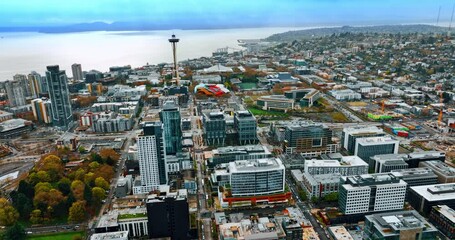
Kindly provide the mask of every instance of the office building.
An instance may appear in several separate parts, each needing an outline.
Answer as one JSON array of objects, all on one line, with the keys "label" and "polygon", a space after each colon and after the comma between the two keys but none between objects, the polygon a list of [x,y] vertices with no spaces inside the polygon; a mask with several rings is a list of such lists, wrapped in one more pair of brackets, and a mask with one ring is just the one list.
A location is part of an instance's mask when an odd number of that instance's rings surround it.
[{"label": "office building", "polygon": [[4,84],[8,99],[9,105],[11,107],[21,106],[26,105],[26,94],[24,88],[24,87],[20,81],[6,81]]},{"label": "office building", "polygon": [[60,70],[58,64],[53,66],[47,66],[46,77],[49,90],[49,95],[51,102],[52,112],[51,110],[52,118],[52,124],[64,130],[66,130],[72,122],[73,116],[67,82],[68,82],[66,74],[64,70]]},{"label": "office building", "polygon": [[242,160],[229,163],[230,184],[233,196],[249,196],[262,195],[283,192],[284,190],[284,176],[285,178],[284,166],[279,158],[270,158],[268,159]]},{"label": "office building", "polygon": [[255,204],[261,202],[285,202],[292,196],[284,192],[285,180],[285,175],[284,166],[279,158],[270,158],[266,159],[243,160],[232,162],[224,169],[216,169],[211,178],[220,186],[225,186],[218,191],[221,207],[236,206],[243,204]]},{"label": "office building", "polygon": [[397,210],[403,209],[406,192],[407,183],[402,180],[389,173],[383,173],[381,174],[369,174],[347,177],[345,183],[340,186],[339,197],[339,206],[341,211],[346,215],[355,214],[362,214],[370,212]]},{"label": "office building", "polygon": [[73,80],[83,80],[83,78],[81,64],[74,63],[71,67],[72,67],[72,72]]},{"label": "office building", "polygon": [[455,211],[451,208],[446,205],[439,205],[437,206],[433,206],[431,212],[430,211],[429,221],[441,232],[449,239],[455,239]]},{"label": "office building", "polygon": [[256,104],[264,110],[275,110],[282,111],[286,112],[290,110],[294,110],[296,108],[296,104],[294,99],[290,99],[283,95],[270,95],[268,96],[262,96],[257,99]]},{"label": "office building", "polygon": [[411,187],[408,196],[408,200],[412,207],[421,213],[425,216],[428,216],[430,211],[433,206],[442,205],[446,205],[451,208],[455,208],[455,183],[449,183],[445,184],[439,184],[431,185],[417,186]]},{"label": "office building", "polygon": [[213,146],[224,146],[226,137],[226,120],[223,113],[221,112],[212,112],[208,113],[203,114],[203,126],[204,138],[206,145]]},{"label": "office building", "polygon": [[377,155],[370,157],[370,161],[374,167],[373,168],[376,173],[380,173],[389,172],[393,170],[401,169],[405,169],[408,168],[408,163],[406,162],[408,154],[380,154],[382,155]]},{"label": "office building", "polygon": [[29,74],[28,75],[28,79],[30,87],[31,92],[31,96],[36,98],[40,96],[40,94],[47,92],[47,89],[43,89],[43,80],[42,76],[38,73],[34,71]]},{"label": "office building", "polygon": [[131,130],[131,129],[133,125],[133,120],[131,115],[127,117],[113,113],[100,113],[99,115],[100,117],[94,121],[92,125],[92,129],[94,132],[109,133],[122,132],[126,131]]},{"label": "office building", "polygon": [[236,111],[234,117],[234,127],[237,132],[238,136],[238,143],[241,145],[250,144],[254,144],[258,143],[257,132],[257,123],[256,119],[253,114],[249,111]]},{"label": "office building", "polygon": [[365,239],[397,239],[404,240],[427,239],[437,239],[438,234],[438,230],[416,211],[414,210],[410,210],[408,211],[400,211],[381,213],[365,216],[365,222],[364,235]]},{"label": "office building", "polygon": [[337,173],[343,176],[347,176],[367,174],[368,172],[368,164],[363,161],[363,160],[356,156],[343,156],[340,161],[336,160],[306,160],[304,164],[304,169],[305,173],[312,175],[327,174],[333,174]]},{"label": "office building", "polygon": [[247,239],[252,240],[270,240],[287,239],[284,231],[280,224],[276,222],[274,218],[261,217],[255,222],[250,219],[242,219],[239,221],[226,223],[219,225],[219,238],[216,239],[233,240]]},{"label": "office building", "polygon": [[311,197],[322,198],[331,193],[338,192],[341,176],[339,173],[327,174],[316,175],[312,175],[307,173],[303,173],[299,170],[295,169],[296,170],[291,170],[292,177],[296,182],[306,193],[309,199],[313,198]]},{"label": "office building", "polygon": [[141,176],[141,193],[147,193],[158,188],[159,185],[167,184],[167,177],[165,157],[166,153],[163,129],[163,124],[160,122],[146,122],[143,126],[143,133],[137,137],[137,146],[138,148],[137,155],[139,163],[139,167]]},{"label": "office building", "polygon": [[165,145],[166,149],[166,153],[172,155],[182,150],[182,139],[181,120],[180,111],[178,106],[172,102],[166,102],[163,107],[159,114],[161,122],[163,123],[164,131],[164,135],[166,140]]},{"label": "office building", "polygon": [[444,162],[438,160],[435,160],[431,161],[426,161],[419,163],[420,167],[426,167],[431,169],[438,177],[438,182],[441,183],[451,183],[455,182],[455,169]]},{"label": "office building", "polygon": [[343,129],[342,134],[341,140],[342,142],[342,148],[343,148],[349,152],[350,154],[354,154],[356,143],[356,139],[358,138],[369,137],[374,137],[385,136],[385,134],[383,130],[375,126],[361,126],[357,127],[348,127]]},{"label": "office building", "polygon": [[32,99],[31,104],[33,113],[35,120],[41,123],[45,123],[48,124],[52,123],[52,115],[51,110],[52,112],[51,102],[49,99],[45,98],[38,98],[33,100]]},{"label": "office building", "polygon": [[9,112],[4,111],[0,111],[0,122],[1,122],[12,119],[13,118],[13,114]]},{"label": "office building", "polygon": [[436,160],[444,162],[446,157],[445,152],[439,151],[420,151],[422,152],[417,152],[409,153],[408,156],[407,162],[409,166],[409,168],[415,168],[419,167],[421,162],[430,161]]},{"label": "office building", "polygon": [[350,89],[344,89],[342,90],[335,90],[329,91],[329,95],[333,96],[336,99],[340,101],[350,101],[359,100],[362,98],[361,94],[354,91]]},{"label": "office building", "polygon": [[377,155],[384,154],[397,154],[399,147],[399,141],[395,140],[390,137],[368,137],[364,138],[360,138],[356,139],[356,143],[354,151],[354,155],[359,157],[365,161],[369,162],[369,167],[372,168],[374,167],[372,161],[370,161],[370,157]]},{"label": "office building", "polygon": [[296,153],[300,153],[304,156],[308,157],[313,156],[318,156],[322,154],[333,153],[337,151],[337,145],[332,142],[332,130],[326,126],[322,124],[318,123],[308,122],[303,121],[296,124],[288,125],[285,130],[285,140],[284,144],[285,152],[289,154]]},{"label": "office building", "polygon": [[189,239],[189,207],[186,196],[181,196],[180,194],[172,195],[168,195],[166,196],[160,196],[152,195],[148,197],[146,205],[147,205],[148,229],[148,236],[150,239],[159,238],[182,239]]},{"label": "office building", "polygon": [[390,173],[394,175],[398,178],[401,179],[407,183],[408,190],[410,187],[417,186],[437,184],[438,184],[438,176],[429,168],[409,168],[407,169],[402,169],[392,170]]},{"label": "office building", "polygon": [[320,98],[320,94],[318,90],[311,88],[307,88],[305,89],[295,89],[289,90],[284,92],[284,96],[287,98],[292,99],[296,101],[300,107],[312,107],[315,102]]},{"label": "office building", "polygon": [[217,165],[224,164],[235,161],[242,160],[259,159],[272,157],[271,153],[266,146],[260,145],[246,145],[244,146],[233,146],[216,148],[211,151],[206,153],[206,157],[208,166],[212,168]]}]

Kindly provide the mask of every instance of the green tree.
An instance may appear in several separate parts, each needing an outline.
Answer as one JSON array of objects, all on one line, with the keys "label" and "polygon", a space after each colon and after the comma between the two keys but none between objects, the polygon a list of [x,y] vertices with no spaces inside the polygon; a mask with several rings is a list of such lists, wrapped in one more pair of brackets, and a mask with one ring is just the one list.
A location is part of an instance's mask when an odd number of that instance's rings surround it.
[{"label": "green tree", "polygon": [[74,202],[70,208],[69,211],[68,221],[72,223],[79,223],[85,220],[86,214],[86,202],[84,201],[76,201],[78,202]]},{"label": "green tree", "polygon": [[324,201],[329,202],[334,202],[338,201],[338,192],[334,192],[330,193],[324,196]]},{"label": "green tree", "polygon": [[11,239],[18,240],[22,240],[26,239],[26,235],[24,227],[18,223],[14,224],[14,225],[7,229],[4,235],[4,239],[7,240]]},{"label": "green tree", "polygon": [[19,214],[15,208],[9,203],[7,199],[3,198],[0,198],[0,225],[6,226],[10,226],[16,223],[17,219],[19,218]]},{"label": "green tree", "polygon": [[312,204],[313,203],[317,203],[319,200],[320,199],[315,196],[312,196],[311,199]]},{"label": "green tree", "polygon": [[106,190],[110,189],[109,183],[102,177],[97,177],[95,180],[95,186],[97,187],[104,188],[102,189]]},{"label": "green tree", "polygon": [[40,170],[42,171],[37,172],[36,175],[40,183],[41,182],[48,182],[50,181],[50,177],[48,173],[44,171]]},{"label": "green tree", "polygon": [[99,187],[95,187],[93,188],[92,189],[92,195],[93,201],[95,204],[99,204],[102,200],[106,198],[106,194],[104,189]]},{"label": "green tree", "polygon": [[30,215],[30,222],[33,224],[37,224],[42,223],[43,219],[42,217],[42,213],[41,210],[37,209],[36,209],[32,211]]},{"label": "green tree", "polygon": [[84,191],[85,185],[82,181],[78,180],[74,180],[71,184],[71,191],[76,200],[83,200],[84,196]]},{"label": "green tree", "polygon": [[64,195],[68,195],[71,191],[71,181],[67,178],[63,178],[58,182],[57,186],[58,190],[62,192]]},{"label": "green tree", "polygon": [[78,149],[79,153],[81,153],[81,154],[86,152],[86,149],[82,146],[81,145]]},{"label": "green tree", "polygon": [[28,219],[29,216],[33,208],[32,202],[25,194],[21,193],[17,193],[17,194],[13,201],[13,205],[17,211],[18,211],[21,218],[25,220]]},{"label": "green tree", "polygon": [[298,192],[299,198],[303,201],[307,201],[308,199],[308,197],[305,191],[303,190],[299,190]]},{"label": "green tree", "polygon": [[93,186],[94,178],[95,174],[94,176],[94,173],[90,172],[86,174],[85,174],[84,178],[84,182],[86,185]]}]

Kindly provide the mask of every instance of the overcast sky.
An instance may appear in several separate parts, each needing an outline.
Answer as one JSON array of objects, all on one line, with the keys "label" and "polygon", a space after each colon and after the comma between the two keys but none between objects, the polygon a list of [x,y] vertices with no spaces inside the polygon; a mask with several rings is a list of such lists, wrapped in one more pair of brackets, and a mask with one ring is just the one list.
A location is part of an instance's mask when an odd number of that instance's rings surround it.
[{"label": "overcast sky", "polygon": [[204,22],[237,23],[250,23],[265,25],[282,25],[295,26],[305,24],[322,24],[326,23],[339,24],[415,23],[417,22],[436,23],[439,6],[441,6],[441,22],[449,22],[455,0],[0,0],[0,26],[28,26],[51,25],[62,25],[75,23],[101,21],[108,22],[137,22],[174,23],[185,22],[200,23]]}]

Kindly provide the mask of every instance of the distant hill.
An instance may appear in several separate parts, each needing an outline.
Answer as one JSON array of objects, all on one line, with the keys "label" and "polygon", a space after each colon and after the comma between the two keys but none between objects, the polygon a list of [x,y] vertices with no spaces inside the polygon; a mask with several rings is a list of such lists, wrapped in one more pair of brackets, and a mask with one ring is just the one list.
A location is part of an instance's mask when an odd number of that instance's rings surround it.
[{"label": "distant hill", "polygon": [[346,33],[389,33],[394,34],[401,33],[405,34],[410,33],[440,33],[447,32],[449,28],[443,27],[439,27],[431,25],[415,24],[417,25],[390,25],[376,26],[356,27],[348,26],[328,28],[319,28],[286,32],[272,35],[263,40],[270,41],[290,41],[313,37],[318,37],[330,35],[334,34],[336,35]]}]

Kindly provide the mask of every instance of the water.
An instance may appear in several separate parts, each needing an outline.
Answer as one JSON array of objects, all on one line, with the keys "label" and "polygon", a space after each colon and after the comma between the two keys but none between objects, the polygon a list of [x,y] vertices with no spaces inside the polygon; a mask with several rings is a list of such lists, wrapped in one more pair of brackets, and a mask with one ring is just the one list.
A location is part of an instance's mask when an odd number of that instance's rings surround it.
[{"label": "water", "polygon": [[130,65],[134,67],[139,67],[148,63],[153,64],[172,61],[171,47],[167,40],[174,32],[180,40],[177,51],[178,60],[190,59],[205,56],[210,56],[216,49],[228,46],[238,48],[237,39],[249,39],[264,38],[273,34],[303,28],[251,28],[249,29],[196,30],[153,31],[135,32],[91,32],[56,34],[26,33],[0,33],[0,82],[11,78],[16,74],[27,74],[33,71],[44,74],[46,66],[57,64],[71,76],[71,64],[80,63],[84,71],[95,69],[101,71],[108,71],[109,66],[117,66]]}]

